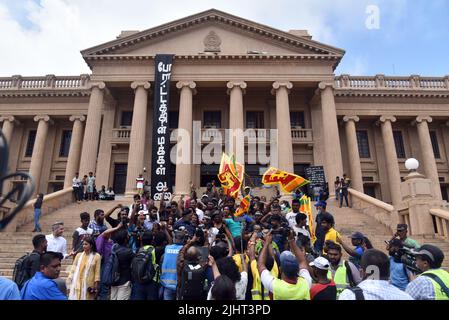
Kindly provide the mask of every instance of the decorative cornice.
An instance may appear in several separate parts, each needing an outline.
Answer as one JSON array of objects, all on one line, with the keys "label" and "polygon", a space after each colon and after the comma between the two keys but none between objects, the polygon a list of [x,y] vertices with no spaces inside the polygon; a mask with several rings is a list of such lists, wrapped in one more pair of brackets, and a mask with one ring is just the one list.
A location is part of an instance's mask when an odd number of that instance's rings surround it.
[{"label": "decorative cornice", "polygon": [[196,87],[196,83],[193,81],[178,81],[176,84],[176,88],[180,90],[182,90],[182,88],[189,88],[192,92],[194,96],[197,92]]},{"label": "decorative cornice", "polygon": [[291,82],[287,81],[276,81],[272,84],[272,88],[271,93],[272,95],[276,95],[276,91],[277,92],[279,88],[284,87],[287,89],[287,93],[290,93],[290,91],[293,87],[293,85]]},{"label": "decorative cornice", "polygon": [[90,90],[81,91],[77,90],[71,91],[51,91],[43,90],[42,92],[36,91],[8,91],[4,92],[0,91],[0,97],[5,98],[13,98],[44,97],[87,97],[91,95]]},{"label": "decorative cornice", "polygon": [[384,123],[388,121],[393,123],[397,121],[396,117],[392,115],[384,115],[379,118],[379,122]]},{"label": "decorative cornice", "polygon": [[344,116],[343,119],[344,122],[348,122],[351,121],[356,122],[356,123],[360,121],[360,118],[357,116]]},{"label": "decorative cornice", "polygon": [[73,122],[77,120],[81,122],[84,122],[86,119],[87,118],[83,115],[72,115],[72,117],[71,115],[69,119],[72,123]]},{"label": "decorative cornice", "polygon": [[143,87],[146,90],[150,89],[151,85],[150,82],[146,81],[135,81],[131,83],[131,88],[135,90],[139,87]]}]

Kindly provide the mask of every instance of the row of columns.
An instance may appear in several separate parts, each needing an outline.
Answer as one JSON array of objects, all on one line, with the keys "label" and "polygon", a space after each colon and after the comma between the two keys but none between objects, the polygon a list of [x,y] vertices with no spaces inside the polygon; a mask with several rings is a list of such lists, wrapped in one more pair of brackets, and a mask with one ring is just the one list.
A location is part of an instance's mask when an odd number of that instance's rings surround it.
[{"label": "row of columns", "polygon": [[[401,183],[400,172],[393,133],[392,123],[396,122],[396,117],[392,116],[381,116],[378,122],[381,128],[384,151],[391,198],[393,205],[399,205],[402,201],[402,196],[400,186]],[[420,147],[422,151],[422,159],[424,172],[428,179],[432,179],[434,196],[441,201],[442,198],[437,168],[431,141],[428,123],[432,122],[432,118],[427,116],[419,116],[411,123],[417,126]],[[346,138],[348,146],[350,175],[352,180],[352,187],[356,190],[363,192],[363,186],[361,166],[356,133],[356,123],[360,120],[358,116],[344,116]]]}]

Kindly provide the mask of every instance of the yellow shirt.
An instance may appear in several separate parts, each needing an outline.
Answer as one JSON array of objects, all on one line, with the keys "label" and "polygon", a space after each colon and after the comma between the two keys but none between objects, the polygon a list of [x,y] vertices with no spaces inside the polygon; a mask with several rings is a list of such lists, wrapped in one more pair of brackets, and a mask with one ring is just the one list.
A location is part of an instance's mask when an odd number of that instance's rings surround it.
[{"label": "yellow shirt", "polygon": [[335,243],[337,243],[337,236],[340,237],[340,235],[334,228],[330,228],[328,232],[326,233],[325,238],[325,242],[327,241],[331,241]]},{"label": "yellow shirt", "polygon": [[[238,268],[240,273],[243,272],[243,268],[242,263],[241,254],[234,254],[232,257]],[[247,266],[249,262],[249,258],[246,254],[245,257],[245,259]]]}]

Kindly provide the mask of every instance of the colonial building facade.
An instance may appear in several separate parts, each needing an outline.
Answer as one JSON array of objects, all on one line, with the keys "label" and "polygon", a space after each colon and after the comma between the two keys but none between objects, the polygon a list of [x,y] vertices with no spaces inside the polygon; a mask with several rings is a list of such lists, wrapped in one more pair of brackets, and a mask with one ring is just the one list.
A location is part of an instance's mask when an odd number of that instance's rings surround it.
[{"label": "colonial building facade", "polygon": [[[82,55],[92,71],[91,75],[30,77],[14,76],[0,79],[0,119],[2,130],[10,144],[9,171],[29,171],[36,181],[38,192],[48,193],[70,186],[75,173],[79,171],[81,176],[91,171],[95,173],[98,185],[112,186],[117,193],[132,193],[139,173],[150,179],[152,153],[152,88],[154,77],[154,56],[159,53],[175,53],[169,111],[169,126],[192,132],[194,120],[201,122],[201,145],[208,143],[213,135],[227,129],[254,129],[258,138],[270,143],[269,129],[277,129],[278,163],[279,168],[302,175],[307,166],[324,165],[331,193],[335,177],[346,173],[352,178],[352,188],[395,205],[401,201],[400,181],[407,173],[404,163],[408,157],[417,158],[421,164],[420,171],[433,181],[434,191],[438,198],[447,199],[449,176],[449,76],[442,78],[426,78],[415,75],[402,77],[334,75],[334,71],[344,54],[343,50],[317,42],[303,30],[282,31],[213,9],[143,31],[125,31],[114,40],[83,51]],[[199,163],[174,166],[170,174],[177,193],[189,193],[190,181],[199,186],[215,178],[220,165]],[[260,178],[259,164],[246,164],[246,170],[256,186]],[[10,180],[5,185],[5,190],[24,181]],[[251,151],[245,146],[247,157]]]}]

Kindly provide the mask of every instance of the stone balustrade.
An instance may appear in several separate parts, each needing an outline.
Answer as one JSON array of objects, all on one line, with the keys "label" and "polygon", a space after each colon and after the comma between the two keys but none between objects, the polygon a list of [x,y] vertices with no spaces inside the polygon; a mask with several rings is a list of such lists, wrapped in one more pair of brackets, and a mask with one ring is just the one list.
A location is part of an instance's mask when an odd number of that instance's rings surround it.
[{"label": "stone balustrade", "polygon": [[435,219],[437,230],[436,229],[438,236],[439,236],[447,240],[449,240],[449,211],[448,211],[441,209],[429,209],[430,213]]},{"label": "stone balustrade", "polygon": [[449,76],[443,77],[421,77],[416,75],[412,75],[408,77],[392,77],[381,75],[377,75],[373,77],[360,76],[340,75],[335,78],[335,89],[394,89],[403,90],[449,90]]},{"label": "stone balustrade", "polygon": [[19,75],[11,77],[0,77],[0,90],[30,90],[53,89],[87,89],[88,81],[90,80],[90,76],[86,74],[78,76],[64,76],[58,77],[54,75],[49,75],[42,77],[23,77]]}]

